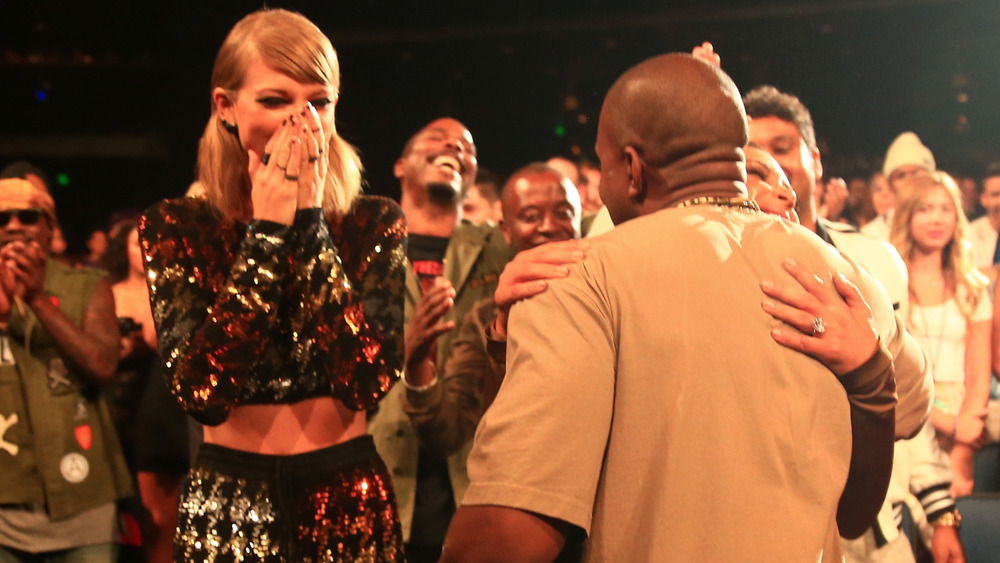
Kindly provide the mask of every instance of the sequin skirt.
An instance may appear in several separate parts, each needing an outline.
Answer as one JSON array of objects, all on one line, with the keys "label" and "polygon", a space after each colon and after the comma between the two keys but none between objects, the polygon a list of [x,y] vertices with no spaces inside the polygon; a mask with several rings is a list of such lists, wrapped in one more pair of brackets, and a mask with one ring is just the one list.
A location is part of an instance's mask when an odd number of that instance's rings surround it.
[{"label": "sequin skirt", "polygon": [[290,563],[403,561],[402,536],[394,495],[387,470],[377,454],[370,436],[363,436],[332,447],[296,455],[277,456],[238,451],[212,444],[204,444],[182,487],[174,555],[176,562],[257,562]]}]

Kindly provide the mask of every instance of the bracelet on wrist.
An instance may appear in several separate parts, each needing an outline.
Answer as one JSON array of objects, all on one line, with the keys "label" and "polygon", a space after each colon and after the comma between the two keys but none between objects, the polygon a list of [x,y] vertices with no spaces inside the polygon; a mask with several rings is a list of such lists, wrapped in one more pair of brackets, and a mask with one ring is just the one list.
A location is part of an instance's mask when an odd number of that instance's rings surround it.
[{"label": "bracelet on wrist", "polygon": [[439,381],[438,377],[435,376],[429,383],[422,385],[416,385],[409,383],[404,375],[402,382],[405,388],[412,391],[417,392],[424,392],[428,391],[437,385],[438,385]]},{"label": "bracelet on wrist", "polygon": [[957,508],[955,508],[943,514],[933,521],[931,525],[935,527],[942,526],[946,526],[953,527],[957,530],[961,528],[962,517]]}]

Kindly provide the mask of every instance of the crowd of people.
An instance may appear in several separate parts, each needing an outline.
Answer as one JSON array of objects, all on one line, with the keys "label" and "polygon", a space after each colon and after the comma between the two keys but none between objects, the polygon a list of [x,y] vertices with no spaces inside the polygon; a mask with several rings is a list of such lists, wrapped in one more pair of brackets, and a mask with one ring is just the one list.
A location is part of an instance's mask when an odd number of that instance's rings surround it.
[{"label": "crowd of people", "polygon": [[[915,561],[923,548],[935,562],[964,561],[955,499],[974,492],[976,451],[1000,438],[988,423],[993,373],[1000,372],[1000,331],[994,328],[1000,240],[1000,164],[987,169],[977,204],[913,132],[902,133],[888,148],[881,172],[846,179],[825,176],[812,119],[801,99],[767,85],[740,94],[710,44],[640,62],[612,84],[601,109],[595,148],[600,164],[557,156],[526,164],[504,179],[481,168],[473,134],[454,117],[434,119],[404,143],[394,167],[401,200],[362,194],[362,160],[335,129],[340,76],[336,50],[320,29],[295,12],[265,8],[235,24],[217,54],[211,80],[212,111],[199,145],[196,183],[186,197],[155,203],[142,215],[115,215],[110,229],[92,232],[85,257],[69,260],[44,172],[24,162],[6,167],[0,180],[0,522],[0,562],[214,561]],[[922,527],[916,554],[900,526],[905,505]]]}]

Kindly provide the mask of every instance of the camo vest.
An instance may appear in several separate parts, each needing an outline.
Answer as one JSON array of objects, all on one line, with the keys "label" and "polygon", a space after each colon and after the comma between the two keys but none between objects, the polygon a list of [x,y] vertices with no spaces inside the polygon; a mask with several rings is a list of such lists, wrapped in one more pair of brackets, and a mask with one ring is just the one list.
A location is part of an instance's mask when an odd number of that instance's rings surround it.
[{"label": "camo vest", "polygon": [[[131,494],[131,479],[107,408],[96,387],[78,375],[62,358],[54,340],[30,309],[14,307],[6,333],[0,336],[0,483],[0,505],[45,504],[50,519],[59,520]],[[73,269],[50,260],[46,267],[44,288],[51,301],[77,326],[81,325],[86,307],[103,274],[91,269]]]}]

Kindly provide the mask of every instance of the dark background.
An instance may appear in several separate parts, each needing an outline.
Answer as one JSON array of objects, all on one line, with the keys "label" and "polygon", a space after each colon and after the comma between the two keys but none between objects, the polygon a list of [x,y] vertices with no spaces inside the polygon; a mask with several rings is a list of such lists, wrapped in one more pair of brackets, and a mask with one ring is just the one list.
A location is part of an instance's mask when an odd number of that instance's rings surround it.
[{"label": "dark background", "polygon": [[[391,167],[407,137],[432,118],[449,114],[467,123],[477,140],[481,165],[505,174],[525,163],[559,154],[591,155],[600,101],[613,80],[629,66],[663,51],[687,51],[704,40],[711,40],[742,91],[767,82],[800,96],[813,113],[828,173],[839,175],[864,174],[877,164],[898,132],[913,129],[936,155],[940,168],[978,178],[988,161],[1000,159],[1000,2],[993,0],[668,1],[534,1],[292,0],[267,3],[303,12],[330,36],[341,57],[343,81],[337,119],[342,135],[361,149],[371,192],[399,196]],[[193,178],[196,144],[209,114],[209,75],[216,51],[232,24],[262,3],[221,1],[101,3],[78,0],[0,2],[0,165],[25,158],[47,169],[71,251],[80,251],[89,228],[106,227],[110,216],[119,210],[144,208],[155,200],[182,194]]]}]

